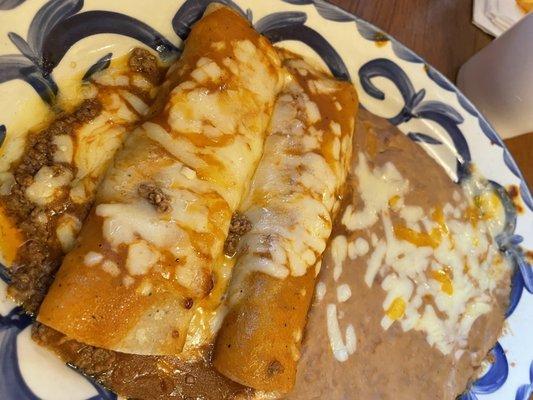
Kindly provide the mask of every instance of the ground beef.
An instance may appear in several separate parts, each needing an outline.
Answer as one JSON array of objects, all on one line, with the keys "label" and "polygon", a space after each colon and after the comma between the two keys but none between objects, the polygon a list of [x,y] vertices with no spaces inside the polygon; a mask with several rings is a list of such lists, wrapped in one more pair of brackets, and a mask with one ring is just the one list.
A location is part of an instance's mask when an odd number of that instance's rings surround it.
[{"label": "ground beef", "polygon": [[161,72],[158,63],[157,58],[145,49],[139,48],[135,48],[132,52],[129,61],[129,66],[132,70],[141,74],[152,83],[156,83],[160,80]]},{"label": "ground beef", "polygon": [[82,102],[81,104],[72,115],[66,118],[67,122],[69,120],[75,123],[84,123],[89,122],[95,118],[101,113],[102,109],[102,104],[96,99],[89,99]]},{"label": "ground beef", "polygon": [[146,199],[155,207],[157,211],[162,213],[167,212],[171,209],[171,205],[169,196],[164,193],[160,187],[155,184],[151,183],[141,183],[138,188],[138,193],[141,197]]},{"label": "ground beef", "polygon": [[242,236],[251,230],[252,226],[250,221],[244,215],[239,213],[235,213],[232,217],[229,230],[228,236],[225,242],[224,246],[224,250],[225,254],[231,257],[235,255],[237,250],[238,244],[241,236]]},{"label": "ground beef", "polygon": [[100,114],[103,105],[96,99],[84,100],[72,113],[61,114],[46,129],[30,135],[25,152],[17,164],[12,167],[15,183],[9,195],[0,197],[0,200],[7,213],[21,230],[25,240],[18,252],[11,270],[11,281],[9,289],[9,293],[22,304],[28,312],[33,313],[37,310],[47,290],[53,279],[53,275],[59,266],[63,253],[60,245],[55,235],[56,220],[67,211],[84,218],[88,207],[73,206],[66,198],[44,207],[38,206],[27,199],[25,193],[27,188],[33,183],[35,174],[44,166],[50,166],[59,173],[70,166],[54,164],[53,155],[56,149],[52,139],[56,135],[71,135],[79,125],[90,121]]},{"label": "ground beef", "polygon": [[103,349],[80,343],[69,339],[59,332],[39,323],[35,323],[32,330],[32,338],[39,344],[49,348],[53,351],[64,361],[74,368],[98,381],[102,385],[114,391],[131,400],[137,399],[164,400],[172,399],[181,400],[201,399],[205,400],[236,399],[252,399],[252,390],[242,386],[222,376],[211,366],[209,361],[212,348],[208,346],[202,350],[204,358],[194,362],[187,362],[175,357],[141,355],[121,353]]},{"label": "ground beef", "polygon": [[277,360],[274,359],[274,360],[269,363],[267,370],[267,374],[270,376],[276,375],[282,373],[283,373],[284,369],[283,365]]}]

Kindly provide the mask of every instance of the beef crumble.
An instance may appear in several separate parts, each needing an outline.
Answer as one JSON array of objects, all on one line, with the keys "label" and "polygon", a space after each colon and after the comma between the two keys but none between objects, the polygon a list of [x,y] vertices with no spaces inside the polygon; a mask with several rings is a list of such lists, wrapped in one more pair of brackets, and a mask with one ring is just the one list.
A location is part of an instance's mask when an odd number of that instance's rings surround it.
[{"label": "beef crumble", "polygon": [[236,383],[218,373],[209,363],[211,348],[204,348],[204,359],[192,362],[183,361],[176,357],[164,356],[152,356],[120,353],[95,347],[77,342],[69,339],[62,334],[40,323],[35,323],[32,330],[32,337],[38,344],[50,348],[64,361],[81,372],[89,376],[111,390],[119,393],[129,399],[140,399],[165,400],[172,399],[181,400],[198,399],[209,400],[252,399],[252,390]]},{"label": "beef crumble", "polygon": [[132,53],[129,59],[129,66],[132,70],[141,74],[152,83],[157,83],[161,78],[161,71],[158,64],[157,58],[148,51],[148,50],[140,48],[135,48]]},{"label": "beef crumble", "polygon": [[53,142],[54,135],[71,135],[77,127],[92,120],[101,113],[102,105],[97,99],[84,100],[72,113],[61,115],[45,129],[30,136],[23,156],[12,169],[15,181],[10,194],[0,197],[6,212],[14,221],[21,231],[25,240],[18,250],[17,255],[11,270],[11,280],[9,288],[9,294],[19,301],[29,313],[34,313],[37,309],[53,279],[53,275],[59,266],[62,250],[61,246],[55,235],[56,222],[62,214],[68,212],[83,218],[87,212],[87,207],[72,204],[66,195],[46,206],[38,206],[26,198],[26,190],[34,181],[34,177],[41,168],[45,166],[51,167],[58,174],[72,166],[54,162],[53,155],[56,148]]},{"label": "beef crumble", "polygon": [[138,188],[138,195],[144,198],[154,206],[158,212],[163,213],[167,212],[171,209],[171,205],[169,196],[163,192],[160,187],[153,183],[141,183]]},{"label": "beef crumble", "polygon": [[224,252],[226,255],[231,257],[235,255],[237,251],[239,241],[242,236],[251,230],[252,226],[250,221],[248,220],[246,216],[237,212],[233,214],[230,225],[228,236],[224,244]]}]

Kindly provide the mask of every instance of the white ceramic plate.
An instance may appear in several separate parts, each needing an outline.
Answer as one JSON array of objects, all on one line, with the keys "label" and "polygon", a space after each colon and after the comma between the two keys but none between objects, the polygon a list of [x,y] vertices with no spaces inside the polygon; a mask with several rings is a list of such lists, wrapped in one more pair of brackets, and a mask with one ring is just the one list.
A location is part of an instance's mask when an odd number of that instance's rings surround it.
[{"label": "white ceramic plate", "polygon": [[[245,14],[258,30],[275,42],[309,56],[326,65],[336,76],[352,80],[358,90],[361,104],[370,111],[388,119],[429,152],[454,180],[464,179],[469,173],[469,165],[473,164],[498,190],[506,207],[506,227],[497,239],[500,246],[513,261],[516,269],[508,314],[508,328],[493,350],[495,362],[462,398],[469,399],[527,400],[533,391],[533,271],[524,256],[527,249],[533,249],[533,200],[518,168],[499,137],[471,103],[445,78],[408,49],[373,26],[321,0],[221,0]],[[69,91],[69,82],[91,71],[107,68],[109,58],[121,55],[141,42],[159,52],[162,58],[176,57],[192,23],[198,19],[209,0],[144,1],[72,0],[0,0],[0,144],[6,134],[33,126],[56,93]],[[30,320],[7,299],[0,303],[0,398],[7,400],[60,400],[113,399],[117,397],[71,370],[50,353],[32,342],[30,336]],[[504,189],[513,186],[518,190],[522,210],[518,215]],[[6,283],[0,282],[4,293]]]}]

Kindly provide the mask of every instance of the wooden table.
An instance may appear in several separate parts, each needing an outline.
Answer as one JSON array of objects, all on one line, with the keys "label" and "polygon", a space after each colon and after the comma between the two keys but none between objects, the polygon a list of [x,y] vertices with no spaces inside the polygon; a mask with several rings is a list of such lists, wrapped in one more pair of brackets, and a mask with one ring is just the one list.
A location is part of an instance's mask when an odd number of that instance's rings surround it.
[{"label": "wooden table", "polygon": [[[471,23],[472,17],[472,0],[328,0],[332,3],[374,24],[378,27],[396,38],[422,57],[451,80],[454,83],[460,66],[476,53],[491,42],[492,37],[486,34]],[[525,175],[530,187],[533,188],[533,132],[506,141],[514,157]]]}]

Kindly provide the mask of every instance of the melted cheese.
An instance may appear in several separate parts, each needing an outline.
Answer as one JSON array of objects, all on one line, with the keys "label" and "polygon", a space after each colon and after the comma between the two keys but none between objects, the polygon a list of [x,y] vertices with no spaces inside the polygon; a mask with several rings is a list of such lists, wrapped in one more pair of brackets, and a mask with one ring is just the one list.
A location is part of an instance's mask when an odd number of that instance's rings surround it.
[{"label": "melted cheese", "polygon": [[[119,93],[122,98],[134,109],[136,114],[140,116],[144,116],[147,113],[149,106],[137,96],[130,92],[125,90],[120,90]],[[124,119],[130,119],[132,120],[136,119],[136,115],[130,115]]]},{"label": "melted cheese", "polygon": [[[372,232],[370,243],[372,247],[363,244],[361,236],[347,244],[348,255],[352,260],[370,250],[364,278],[366,285],[372,287],[378,274],[383,278],[381,285],[386,294],[383,304],[383,315],[381,326],[387,330],[395,321],[406,331],[414,329],[424,333],[429,344],[435,347],[444,354],[460,354],[467,342],[472,325],[478,317],[491,311],[494,292],[510,270],[510,265],[499,253],[494,237],[501,224],[501,205],[482,183],[469,181],[463,187],[463,196],[454,194],[455,201],[465,200],[454,208],[448,204],[434,210],[427,217],[420,207],[405,205],[405,198],[410,186],[390,163],[370,170],[365,157],[361,152],[355,171],[363,204],[362,211],[349,206],[343,216],[343,224],[351,231],[369,228],[381,221],[384,236],[380,238]],[[335,266],[339,251],[334,242],[331,250]],[[405,222],[393,225],[393,216]],[[428,296],[434,301],[430,304],[426,303]]]},{"label": "melted cheese", "polygon": [[348,255],[351,260],[353,260],[357,258],[358,257],[363,256],[367,254],[369,250],[369,244],[364,238],[360,237],[357,237],[354,242],[353,240],[348,243]]},{"label": "melted cheese", "polygon": [[98,264],[103,261],[104,256],[100,253],[99,253],[91,251],[85,255],[84,260],[84,264],[88,266],[93,266]]},{"label": "melted cheese", "polygon": [[[238,267],[245,264],[248,271],[259,271],[278,278],[304,275],[310,267],[314,267],[324,249],[331,230],[331,213],[346,172],[343,167],[350,152],[340,155],[326,138],[339,136],[339,123],[333,120],[325,131],[319,122],[323,116],[320,107],[296,81],[288,81],[283,94],[278,99],[272,118],[262,160],[253,179],[249,194],[240,209],[252,224],[252,229],[240,241],[240,251],[244,253],[238,262]],[[342,89],[341,84],[330,79],[324,79],[337,91]],[[342,132],[343,136],[351,138],[352,132]]]},{"label": "melted cheese", "polygon": [[76,132],[77,140],[77,145],[74,153],[73,160],[74,165],[77,169],[77,173],[76,178],[79,180],[84,179],[86,180],[100,176],[114,153],[122,143],[123,137],[125,130],[123,126],[114,124],[109,113],[103,113],[90,123],[83,126]]},{"label": "melted cheese", "polygon": [[56,147],[56,150],[54,154],[54,162],[59,163],[71,163],[73,157],[74,147],[72,139],[69,135],[57,135],[53,137],[53,142]]},{"label": "melted cheese", "polygon": [[56,230],[56,234],[64,252],[66,253],[71,250],[74,246],[77,236],[81,228],[81,221],[73,215],[66,214],[60,217]]},{"label": "melted cheese", "polygon": [[380,211],[387,208],[389,204],[389,200],[395,196],[402,196],[408,191],[408,182],[403,179],[392,163],[388,163],[371,171],[364,156],[360,153],[358,164],[355,169],[355,174],[357,178],[357,187],[364,203],[364,209],[359,211],[355,211],[352,205],[347,206],[342,218],[342,222],[348,230],[353,230],[369,228],[378,221]]},{"label": "melted cheese", "polygon": [[118,266],[114,261],[108,260],[104,260],[101,265],[101,268],[107,273],[114,277],[118,277],[119,276],[121,272]]},{"label": "melted cheese", "polygon": [[176,229],[174,224],[170,221],[161,220],[160,217],[154,207],[144,202],[132,204],[99,204],[96,209],[96,214],[104,219],[103,229],[104,239],[117,250],[119,245],[134,243],[138,236],[158,248],[167,248],[174,251],[174,255],[178,256],[179,250],[172,247],[182,238],[183,233]]},{"label": "melted cheese", "polygon": [[333,261],[334,269],[333,277],[336,282],[341,275],[342,271],[343,264],[347,256],[348,252],[348,243],[346,237],[343,235],[339,235],[332,240],[331,245],[331,253]]},{"label": "melted cheese", "polygon": [[[187,77],[170,92],[168,102],[160,117],[146,122],[132,134],[123,151],[116,161],[100,191],[100,202],[95,213],[103,219],[103,236],[117,252],[120,245],[127,245],[132,256],[128,256],[126,267],[130,275],[146,274],[157,260],[154,249],[162,253],[169,253],[177,260],[173,275],[175,282],[199,295],[205,288],[211,264],[221,251],[232,213],[236,210],[261,154],[263,141],[270,111],[283,76],[273,73],[272,64],[280,62],[248,40],[233,42],[219,50],[233,55],[233,68],[229,69],[216,57],[198,59]],[[169,202],[169,209],[163,213],[137,194],[137,185],[145,181],[154,182]],[[146,244],[141,249],[138,239],[142,239]],[[128,101],[132,104],[132,96],[127,96]]]},{"label": "melted cheese", "polygon": [[346,329],[346,344],[343,337],[338,318],[336,305],[330,303],[327,307],[326,313],[327,327],[327,331],[331,349],[336,359],[341,362],[347,361],[350,355],[354,353],[356,349],[356,338],[355,331],[352,325],[348,325]]},{"label": "melted cheese", "polygon": [[203,356],[202,351],[198,352],[201,346],[211,342],[219,330],[221,326],[228,309],[223,303],[226,294],[226,290],[235,264],[235,259],[223,256],[215,262],[213,269],[216,276],[215,285],[208,297],[199,301],[192,317],[183,352],[183,356],[189,360]]},{"label": "melted cheese", "polygon": [[317,302],[321,302],[323,299],[326,293],[327,288],[325,283],[323,282],[318,282],[315,289],[315,294]]},{"label": "melted cheese", "polygon": [[347,301],[351,296],[351,290],[349,285],[347,284],[342,284],[337,287],[336,295],[337,293],[337,301],[340,303]]},{"label": "melted cheese", "polygon": [[63,169],[58,172],[48,166],[43,166],[37,173],[34,178],[34,182],[26,188],[26,197],[37,205],[44,206],[52,202],[61,188],[69,184],[72,179],[72,174],[68,169]]},{"label": "melted cheese", "polygon": [[139,241],[128,246],[128,253],[126,263],[126,269],[128,270],[129,274],[133,276],[146,274],[158,261],[159,257],[158,253],[149,246],[147,242],[143,241]]}]

